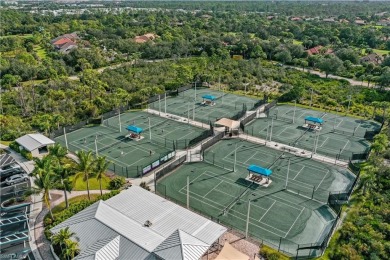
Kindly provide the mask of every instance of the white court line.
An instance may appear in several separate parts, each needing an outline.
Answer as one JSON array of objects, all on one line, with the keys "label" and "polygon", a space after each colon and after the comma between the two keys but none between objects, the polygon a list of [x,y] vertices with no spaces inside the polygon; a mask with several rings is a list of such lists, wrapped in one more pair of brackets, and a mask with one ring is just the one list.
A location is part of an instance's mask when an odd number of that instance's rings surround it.
[{"label": "white court line", "polygon": [[326,138],[322,143],[320,146],[317,147],[322,147],[326,142],[329,138],[330,137],[326,137]]},{"label": "white court line", "polygon": [[246,163],[250,160],[256,155],[257,155],[257,151],[255,151],[255,153],[247,159],[244,163]]},{"label": "white court line", "polygon": [[343,119],[341,119],[341,121],[335,126],[338,127],[339,127],[339,126],[343,121]]},{"label": "white court line", "polygon": [[320,182],[317,186],[315,190],[317,190],[321,185],[321,184],[329,173],[331,171],[328,171],[324,176]]},{"label": "white court line", "polygon": [[[231,213],[232,212],[238,213],[239,215],[246,216],[246,215],[240,212],[233,209],[230,209],[229,213],[227,214],[230,214],[235,217],[244,221],[246,220],[244,219]],[[263,222],[261,224],[265,225],[273,229],[281,232],[282,233],[286,234],[287,233],[283,231],[270,225]],[[200,203],[204,203],[219,210],[222,210],[208,203],[204,202],[205,201],[194,197],[191,198],[195,199],[202,202]],[[253,225],[265,230],[278,236],[281,236],[265,228],[259,226],[255,224],[251,223]],[[225,208],[224,206],[211,200],[207,198],[202,198],[208,200],[224,208]],[[199,196],[202,196],[198,194],[190,191],[190,193],[194,193],[192,194]],[[255,222],[259,222],[255,219],[251,218],[250,219],[257,221]],[[185,193],[181,192],[180,192],[181,194],[186,195]]]},{"label": "white court line", "polygon": [[215,189],[222,183],[225,181],[221,180],[218,184],[203,196],[204,198]]},{"label": "white court line", "polygon": [[267,210],[263,215],[258,221],[259,221],[260,223],[263,218],[265,216],[275,203],[276,201],[273,202],[273,203]]},{"label": "white court line", "polygon": [[[308,186],[305,188],[309,187],[311,187],[314,185],[308,184],[306,183],[301,181],[295,180],[294,181],[301,184],[298,185],[301,186]],[[285,177],[282,175],[276,174],[274,171],[273,174],[274,177],[285,181]],[[237,160],[237,165],[241,165],[241,167],[247,168],[245,167],[247,166],[242,163],[238,161]],[[261,161],[263,160],[257,159],[255,159]],[[226,160],[228,160],[227,158]],[[230,162],[231,164],[231,161]],[[279,177],[280,176],[282,177]]]},{"label": "white court line", "polygon": [[340,153],[341,154],[347,145],[347,143],[348,145],[350,141],[347,139],[347,142],[341,150]]},{"label": "white court line", "polygon": [[302,171],[305,167],[304,165],[298,173],[297,173],[293,179],[294,181],[296,178]]},{"label": "white court line", "polygon": [[[264,195],[269,195],[271,196],[267,198],[274,200],[277,200],[273,198],[269,198],[272,197],[274,197],[278,199],[277,201],[280,203],[292,208],[297,209],[295,210],[300,210],[300,208],[297,208],[286,203],[281,201],[282,200],[286,201],[295,205],[294,203],[285,199],[279,197],[275,195],[271,195],[268,193],[261,190],[257,190],[252,192],[253,193],[255,193],[259,195],[266,194]],[[235,184],[231,179],[221,176],[214,176],[210,175],[213,177],[216,177],[222,179],[226,179],[226,182],[230,184]],[[210,176],[209,174],[206,173],[206,174]],[[232,196],[231,194],[230,196]]]},{"label": "white court line", "polygon": [[[189,182],[192,183],[199,178],[205,173],[207,172],[207,170],[203,172],[198,176],[194,179]],[[187,185],[186,185],[180,189],[179,192],[181,192],[181,190],[187,187]]]},{"label": "white court line", "polygon": [[291,230],[295,224],[297,220],[298,220],[304,209],[305,208],[303,208],[300,213],[297,217],[296,219],[288,231],[284,237],[285,238],[286,238],[288,234]]}]

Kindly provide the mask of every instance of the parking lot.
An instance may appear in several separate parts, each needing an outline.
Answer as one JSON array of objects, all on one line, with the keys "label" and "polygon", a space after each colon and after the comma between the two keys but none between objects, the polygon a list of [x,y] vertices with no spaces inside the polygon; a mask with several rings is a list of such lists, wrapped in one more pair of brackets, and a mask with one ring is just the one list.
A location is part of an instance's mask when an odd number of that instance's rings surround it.
[{"label": "parking lot", "polygon": [[[20,182],[13,183],[13,185],[6,184],[6,179],[17,174],[25,173],[12,157],[7,154],[0,154],[0,199],[2,203],[0,210],[0,237],[1,259],[29,259],[26,258],[30,251],[29,243],[29,230],[28,223],[30,207],[30,203],[23,201],[21,201],[24,193],[30,186],[30,182],[25,180],[22,178]],[[11,199],[14,199],[16,203],[8,204]]]}]

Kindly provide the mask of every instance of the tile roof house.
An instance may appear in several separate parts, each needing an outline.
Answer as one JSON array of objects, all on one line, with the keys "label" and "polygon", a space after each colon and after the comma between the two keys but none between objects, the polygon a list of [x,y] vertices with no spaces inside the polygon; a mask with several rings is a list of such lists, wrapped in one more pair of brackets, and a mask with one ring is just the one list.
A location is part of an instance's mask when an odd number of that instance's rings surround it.
[{"label": "tile roof house", "polygon": [[355,24],[360,25],[365,25],[366,23],[364,20],[358,19],[356,21],[355,19]]},{"label": "tile roof house", "polygon": [[360,61],[360,62],[371,63],[378,65],[381,64],[383,59],[382,56],[379,55],[375,53],[374,53],[367,55],[361,58]]},{"label": "tile roof house", "polygon": [[81,252],[75,259],[138,259],[154,259],[158,260],[167,259],[200,259],[207,251],[212,244],[218,240],[220,236],[226,232],[226,228],[214,222],[144,189],[138,186],[133,186],[106,201],[99,201],[52,228],[51,232],[55,234],[65,227],[69,227],[70,231],[75,233],[74,239],[78,241]]},{"label": "tile roof house", "polygon": [[136,43],[146,43],[146,42],[155,40],[158,36],[156,34],[150,33],[146,33],[148,34],[145,34],[141,36],[136,36],[134,39]]},{"label": "tile roof house", "polygon": [[327,49],[324,53],[322,50],[324,47],[320,45],[316,46],[305,51],[309,54],[308,55],[326,54],[332,54],[333,52],[333,50],[331,49]]},{"label": "tile roof house", "polygon": [[60,52],[65,54],[66,53],[75,48],[77,48],[77,41],[80,40],[80,39],[77,34],[78,33],[72,32],[74,33],[66,34],[62,35],[55,38],[56,39],[51,40],[51,44]]}]

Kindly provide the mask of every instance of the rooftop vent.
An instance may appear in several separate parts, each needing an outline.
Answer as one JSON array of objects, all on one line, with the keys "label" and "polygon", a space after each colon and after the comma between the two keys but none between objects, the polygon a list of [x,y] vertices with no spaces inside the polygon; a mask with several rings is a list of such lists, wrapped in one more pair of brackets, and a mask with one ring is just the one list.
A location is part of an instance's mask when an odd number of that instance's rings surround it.
[{"label": "rooftop vent", "polygon": [[144,223],[145,228],[146,227],[148,227],[152,226],[152,222],[148,220]]}]

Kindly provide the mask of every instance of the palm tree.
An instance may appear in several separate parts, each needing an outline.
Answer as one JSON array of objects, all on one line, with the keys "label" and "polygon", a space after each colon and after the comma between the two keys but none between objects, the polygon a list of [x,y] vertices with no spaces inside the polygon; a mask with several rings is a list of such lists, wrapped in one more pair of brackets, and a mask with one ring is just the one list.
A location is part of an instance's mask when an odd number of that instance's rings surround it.
[{"label": "palm tree", "polygon": [[110,162],[106,160],[106,157],[104,156],[100,156],[96,158],[95,163],[95,170],[96,176],[99,181],[101,196],[102,194],[102,180],[109,166]]},{"label": "palm tree", "polygon": [[82,176],[84,181],[86,181],[87,186],[88,198],[90,201],[89,182],[89,177],[91,177],[93,173],[94,167],[94,158],[91,151],[86,152],[84,151],[80,151],[76,154],[78,158],[77,172],[75,176],[74,181],[75,181],[81,176]]},{"label": "palm tree", "polygon": [[49,155],[50,155],[58,159],[59,163],[67,154],[67,149],[62,146],[61,144],[57,143],[54,146],[50,147],[49,148]]},{"label": "palm tree", "polygon": [[52,158],[48,156],[46,156],[41,159],[39,158],[33,158],[34,162],[35,162],[34,169],[31,173],[32,176],[34,176],[42,174],[44,172],[46,172],[51,171],[52,165]]},{"label": "palm tree", "polygon": [[65,240],[65,250],[63,250],[63,255],[65,259],[74,259],[74,258],[80,251],[79,245],[78,242],[74,241],[70,240],[72,239],[69,239]]},{"label": "palm tree", "polygon": [[66,240],[70,239],[75,233],[70,231],[69,228],[70,227],[67,227],[63,229],[60,229],[58,233],[53,235],[51,238],[52,244],[54,245],[58,245],[62,248],[60,249],[63,250],[63,246],[65,246]]},{"label": "palm tree", "polygon": [[69,169],[64,167],[61,165],[57,165],[57,166],[54,170],[55,173],[54,177],[55,181],[60,181],[61,185],[61,188],[59,189],[63,190],[66,204],[66,208],[70,207],[69,206],[67,195],[67,192],[71,192],[73,188],[73,184],[69,179]]},{"label": "palm tree", "polygon": [[37,194],[41,194],[42,192],[42,199],[46,206],[49,210],[51,218],[52,219],[54,219],[53,216],[51,209],[50,196],[50,189],[54,188],[54,183],[52,170],[51,167],[45,171],[43,171],[36,175],[35,174],[34,184],[36,185],[26,192],[26,195]]}]

